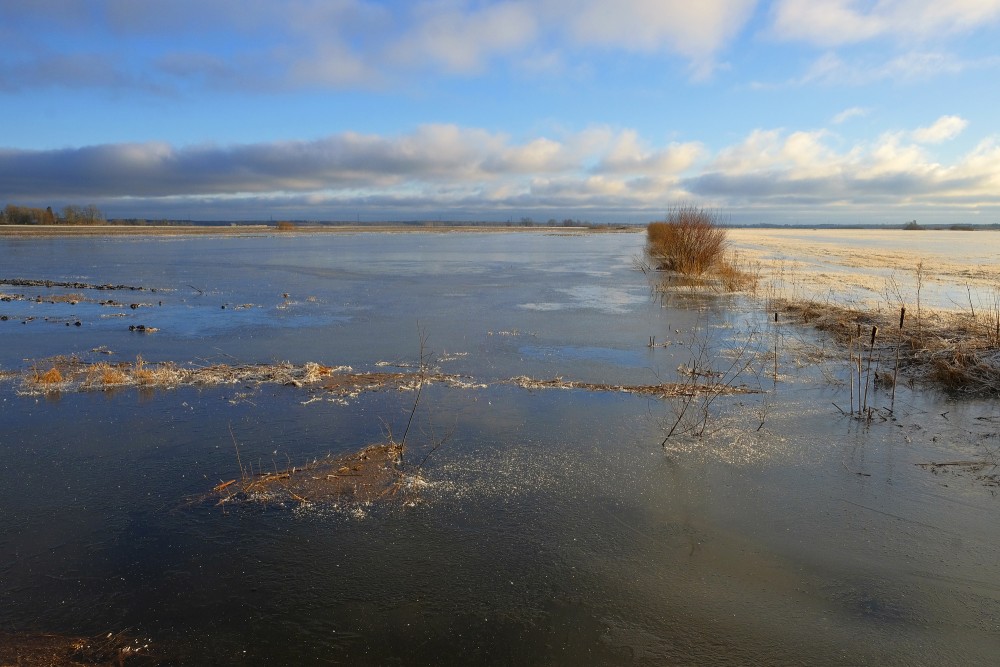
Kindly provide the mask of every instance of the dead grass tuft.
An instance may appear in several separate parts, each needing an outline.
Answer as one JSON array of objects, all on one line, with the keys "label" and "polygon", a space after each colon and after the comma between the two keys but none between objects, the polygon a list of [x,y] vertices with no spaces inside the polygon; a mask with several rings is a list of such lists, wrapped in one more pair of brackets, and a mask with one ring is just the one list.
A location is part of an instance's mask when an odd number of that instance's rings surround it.
[{"label": "dead grass tuft", "polygon": [[128,365],[115,365],[105,362],[101,362],[89,366],[86,370],[86,377],[82,383],[89,387],[113,387],[131,384]]},{"label": "dead grass tuft", "polygon": [[[874,343],[872,353],[876,358],[891,361],[899,349],[899,370],[914,380],[952,393],[983,396],[1000,395],[1000,348],[994,335],[993,322],[962,313],[923,312],[916,323],[906,322],[904,328],[899,326],[900,313],[889,308],[863,309],[829,303],[776,300],[774,306],[788,317],[830,334],[845,349],[859,344],[859,327],[866,340],[872,328],[877,327],[881,333]],[[883,383],[890,388],[893,384],[890,377]]]},{"label": "dead grass tuft", "polygon": [[760,281],[760,267],[743,262],[738,253],[734,252],[718,263],[714,270],[721,286],[727,292],[742,292],[755,293]]},{"label": "dead grass tuft", "polygon": [[57,367],[53,367],[46,371],[40,374],[37,370],[32,372],[30,379],[30,382],[36,385],[49,386],[64,383],[64,378],[62,373]]}]

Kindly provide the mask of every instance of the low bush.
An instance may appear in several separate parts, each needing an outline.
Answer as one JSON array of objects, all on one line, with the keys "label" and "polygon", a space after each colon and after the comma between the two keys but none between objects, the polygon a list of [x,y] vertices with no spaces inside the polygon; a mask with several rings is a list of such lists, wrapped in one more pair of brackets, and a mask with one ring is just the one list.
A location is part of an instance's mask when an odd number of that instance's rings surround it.
[{"label": "low bush", "polygon": [[650,223],[647,227],[647,239],[646,252],[651,261],[660,269],[674,271],[682,274],[699,276],[712,270],[722,263],[727,245],[726,230],[720,224],[720,214],[691,206],[682,206],[670,210],[665,221]]}]

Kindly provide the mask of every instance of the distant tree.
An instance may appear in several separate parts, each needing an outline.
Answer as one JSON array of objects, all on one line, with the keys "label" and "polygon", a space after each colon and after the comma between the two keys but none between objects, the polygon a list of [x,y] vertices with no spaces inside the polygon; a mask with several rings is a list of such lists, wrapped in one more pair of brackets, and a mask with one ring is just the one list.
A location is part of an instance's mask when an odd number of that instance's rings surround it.
[{"label": "distant tree", "polygon": [[46,209],[19,206],[13,204],[8,204],[4,209],[2,215],[4,224],[17,225],[32,225],[45,224],[46,214]]},{"label": "distant tree", "polygon": [[63,210],[63,223],[73,225],[93,225],[106,221],[103,214],[95,205],[91,204],[86,206],[72,205],[65,206]]},{"label": "distant tree", "polygon": [[534,226],[534,220],[530,217],[522,217],[520,220],[520,225],[524,227],[529,227]]},{"label": "distant tree", "polygon": [[925,228],[918,224],[916,220],[911,220],[913,221],[908,222],[903,225],[902,229],[907,230],[922,230]]}]

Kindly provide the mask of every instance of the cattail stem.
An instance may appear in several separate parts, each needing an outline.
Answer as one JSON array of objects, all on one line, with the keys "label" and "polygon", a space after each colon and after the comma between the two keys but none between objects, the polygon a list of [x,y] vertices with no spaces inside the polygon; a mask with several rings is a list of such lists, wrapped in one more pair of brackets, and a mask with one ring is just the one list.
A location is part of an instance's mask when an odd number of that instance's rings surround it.
[{"label": "cattail stem", "polygon": [[894,408],[894,403],[897,379],[898,374],[900,349],[906,309],[903,305],[900,314],[899,325],[895,358],[895,362],[893,376],[893,384],[891,396],[891,408]]},{"label": "cattail stem", "polygon": [[871,335],[869,356],[866,369],[864,399],[864,406],[867,410],[867,400],[869,384],[871,379],[871,366],[875,341],[878,331],[878,327],[873,325]]},{"label": "cattail stem", "polygon": [[862,412],[862,395],[861,388],[862,368],[863,344],[861,340],[861,331],[862,327],[860,323],[857,323],[858,354],[856,358],[857,374],[857,397],[858,415],[860,416]]},{"label": "cattail stem", "polygon": [[849,387],[850,401],[849,410],[852,415],[854,414],[854,354],[853,350],[854,346],[854,337],[850,335],[849,340]]}]

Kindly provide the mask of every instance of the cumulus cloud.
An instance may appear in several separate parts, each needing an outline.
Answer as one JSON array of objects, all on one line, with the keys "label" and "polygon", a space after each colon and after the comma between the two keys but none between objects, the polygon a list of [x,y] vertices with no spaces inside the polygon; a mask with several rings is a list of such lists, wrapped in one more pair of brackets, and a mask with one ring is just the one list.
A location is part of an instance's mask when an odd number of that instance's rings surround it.
[{"label": "cumulus cloud", "polygon": [[617,174],[676,174],[687,170],[703,155],[704,149],[700,143],[692,142],[681,144],[675,143],[663,148],[653,148],[642,142],[637,132],[629,130],[620,133],[611,143],[605,155],[595,169],[598,173]]},{"label": "cumulus cloud", "polygon": [[912,132],[913,139],[919,143],[928,144],[940,143],[954,138],[960,134],[968,124],[968,121],[960,117],[951,115],[941,117],[934,123],[930,126],[916,129]]},{"label": "cumulus cloud", "polygon": [[933,209],[952,205],[994,208],[1000,205],[1000,196],[996,189],[1000,176],[1000,162],[989,162],[1000,156],[994,141],[982,142],[974,151],[951,164],[941,164],[916,140],[925,133],[933,139],[954,136],[964,125],[960,118],[946,117],[929,127],[911,132],[900,131],[887,133],[870,142],[860,142],[838,151],[823,132],[787,132],[780,130],[757,130],[741,143],[720,151],[718,157],[700,173],[683,179],[681,185],[699,197],[723,198],[732,206],[767,206],[774,210],[808,206],[824,209],[849,207],[867,213],[905,206],[921,206]]},{"label": "cumulus cloud", "polygon": [[958,0],[950,2],[941,2],[937,0],[883,0],[874,3],[857,0],[777,0],[772,9],[772,33],[778,38],[793,41],[803,41],[826,47],[862,42],[878,37],[887,36],[906,41],[957,34],[996,24],[1000,18],[1000,0]]}]

